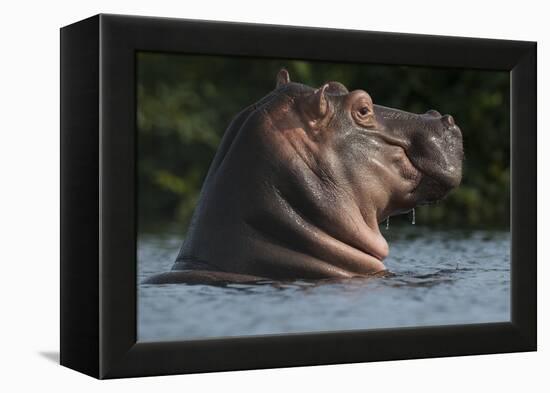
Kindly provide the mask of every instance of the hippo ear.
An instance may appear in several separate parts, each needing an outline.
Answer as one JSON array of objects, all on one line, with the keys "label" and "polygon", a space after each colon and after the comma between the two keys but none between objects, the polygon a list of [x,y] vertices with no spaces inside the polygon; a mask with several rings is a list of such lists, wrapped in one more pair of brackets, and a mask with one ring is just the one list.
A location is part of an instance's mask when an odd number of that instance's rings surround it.
[{"label": "hippo ear", "polygon": [[347,90],[346,86],[339,82],[333,81],[326,83],[329,85],[327,89],[327,93],[330,95],[345,95],[349,93],[348,88]]},{"label": "hippo ear", "polygon": [[316,123],[327,115],[329,110],[329,106],[326,95],[329,84],[324,84],[321,88],[317,89],[310,95],[306,97],[304,104],[304,108],[305,112],[312,122]]},{"label": "hippo ear", "polygon": [[276,77],[276,86],[277,88],[283,85],[290,83],[290,78],[289,74],[287,70],[283,68],[278,73]]}]

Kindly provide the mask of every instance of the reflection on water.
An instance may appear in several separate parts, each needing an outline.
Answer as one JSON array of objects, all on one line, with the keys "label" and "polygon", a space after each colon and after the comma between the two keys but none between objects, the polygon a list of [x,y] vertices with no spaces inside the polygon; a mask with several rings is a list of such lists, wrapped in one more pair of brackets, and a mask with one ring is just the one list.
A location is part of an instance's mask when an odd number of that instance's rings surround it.
[{"label": "reflection on water", "polygon": [[138,340],[143,341],[174,340],[236,336],[436,325],[509,321],[510,317],[510,236],[508,232],[483,231],[436,231],[416,226],[412,227],[393,227],[388,231],[382,229],[390,245],[390,255],[385,262],[391,273],[383,277],[337,281],[280,283],[266,282],[258,285],[234,284],[219,286],[175,284],[165,285],[145,285],[139,283],[153,274],[170,270],[181,244],[181,235],[170,233],[141,235],[138,240]]}]

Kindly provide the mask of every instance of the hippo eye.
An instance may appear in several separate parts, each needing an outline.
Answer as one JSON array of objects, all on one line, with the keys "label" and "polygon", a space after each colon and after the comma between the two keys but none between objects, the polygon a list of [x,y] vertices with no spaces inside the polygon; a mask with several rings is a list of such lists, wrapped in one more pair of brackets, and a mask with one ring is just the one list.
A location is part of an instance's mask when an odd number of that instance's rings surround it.
[{"label": "hippo eye", "polygon": [[370,127],[374,126],[375,122],[375,117],[373,108],[372,103],[368,100],[362,100],[356,103],[351,112],[353,118],[357,124],[363,127]]}]

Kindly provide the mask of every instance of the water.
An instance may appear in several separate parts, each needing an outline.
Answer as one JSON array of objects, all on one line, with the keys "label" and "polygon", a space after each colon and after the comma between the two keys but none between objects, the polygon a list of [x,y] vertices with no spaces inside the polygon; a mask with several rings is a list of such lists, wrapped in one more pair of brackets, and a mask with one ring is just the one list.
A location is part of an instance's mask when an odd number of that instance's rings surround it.
[{"label": "water", "polygon": [[[395,274],[389,277],[356,279],[320,284],[301,282],[277,285],[229,285],[225,287],[180,284],[160,285],[138,284],[138,341],[177,340],[237,336],[350,330],[510,321],[510,236],[508,232],[486,231],[436,231],[418,226],[405,227],[395,226],[390,231],[382,230],[390,245],[390,257],[385,261],[387,268]],[[162,234],[144,234],[138,238],[138,283],[154,274],[170,270],[181,243],[181,236],[166,232]]]}]

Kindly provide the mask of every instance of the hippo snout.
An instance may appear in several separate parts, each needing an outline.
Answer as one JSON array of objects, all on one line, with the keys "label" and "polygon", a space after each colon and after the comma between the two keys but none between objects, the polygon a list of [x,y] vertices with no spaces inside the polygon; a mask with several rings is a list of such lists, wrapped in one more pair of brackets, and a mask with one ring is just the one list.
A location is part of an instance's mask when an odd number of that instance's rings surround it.
[{"label": "hippo snout", "polygon": [[453,189],[461,184],[464,154],[462,133],[453,116],[449,114],[441,115],[437,111],[431,110],[429,114],[433,120],[426,124],[423,130],[419,130],[412,148],[411,161],[420,169],[424,176],[418,188],[418,192],[421,202],[426,203],[434,202],[444,197]]}]

